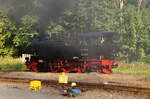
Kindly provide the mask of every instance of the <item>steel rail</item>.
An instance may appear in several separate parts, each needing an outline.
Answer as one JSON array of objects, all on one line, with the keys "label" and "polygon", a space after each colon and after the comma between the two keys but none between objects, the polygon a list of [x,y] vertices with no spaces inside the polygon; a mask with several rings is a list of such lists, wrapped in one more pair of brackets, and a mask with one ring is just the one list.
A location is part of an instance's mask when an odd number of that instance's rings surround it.
[{"label": "steel rail", "polygon": [[[118,84],[114,82],[115,83],[101,83],[97,84],[99,83],[94,83],[80,82],[76,82],[78,86],[77,87],[84,89],[90,90],[91,89],[97,89],[112,90],[123,91],[132,92],[141,93],[150,94],[150,88],[137,87],[133,86],[125,86]],[[7,77],[0,77],[0,81],[3,82],[8,82],[23,83],[29,83],[30,81],[37,80],[41,81],[43,85],[52,86],[59,86],[63,85],[64,86],[69,87],[71,82],[69,82],[66,84],[59,84],[58,81],[54,80],[37,79],[26,78],[22,78],[8,77]]]}]

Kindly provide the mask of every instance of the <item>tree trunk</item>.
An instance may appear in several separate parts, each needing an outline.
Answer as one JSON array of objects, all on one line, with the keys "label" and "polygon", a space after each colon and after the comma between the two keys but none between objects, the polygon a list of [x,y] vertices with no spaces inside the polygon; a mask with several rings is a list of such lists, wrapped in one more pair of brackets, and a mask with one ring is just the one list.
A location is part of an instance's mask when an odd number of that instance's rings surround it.
[{"label": "tree trunk", "polygon": [[140,11],[141,6],[144,1],[145,0],[137,0],[138,6],[138,11]]},{"label": "tree trunk", "polygon": [[116,8],[123,9],[124,4],[124,0],[114,0],[114,4]]},{"label": "tree trunk", "polygon": [[119,8],[122,9],[123,9],[124,4],[124,0],[119,0]]}]

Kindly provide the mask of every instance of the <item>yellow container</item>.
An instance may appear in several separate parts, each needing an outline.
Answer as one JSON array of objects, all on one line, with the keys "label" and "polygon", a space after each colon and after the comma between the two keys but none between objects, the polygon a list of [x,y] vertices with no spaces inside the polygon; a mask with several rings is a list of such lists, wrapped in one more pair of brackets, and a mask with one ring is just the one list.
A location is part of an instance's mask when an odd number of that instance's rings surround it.
[{"label": "yellow container", "polygon": [[58,80],[59,83],[68,83],[68,76],[64,73],[66,72],[62,72],[62,73],[63,74],[59,75]]},{"label": "yellow container", "polygon": [[35,81],[30,81],[30,90],[40,90],[42,88],[41,83],[41,81],[33,80]]}]

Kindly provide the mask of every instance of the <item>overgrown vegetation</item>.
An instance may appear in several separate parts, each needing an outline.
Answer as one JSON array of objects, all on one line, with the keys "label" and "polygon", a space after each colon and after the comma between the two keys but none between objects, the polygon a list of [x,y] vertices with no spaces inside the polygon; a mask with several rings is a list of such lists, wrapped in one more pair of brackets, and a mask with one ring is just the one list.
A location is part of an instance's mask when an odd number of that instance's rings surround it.
[{"label": "overgrown vegetation", "polygon": [[146,74],[150,74],[150,63],[138,62],[127,63],[123,62],[119,62],[118,64],[120,65],[118,67],[113,69],[113,72],[126,73],[137,73]]},{"label": "overgrown vegetation", "polygon": [[3,71],[24,71],[28,70],[25,65],[25,63],[24,65],[21,61],[21,59],[17,58],[7,57],[3,58],[5,57],[0,57],[0,70]]}]

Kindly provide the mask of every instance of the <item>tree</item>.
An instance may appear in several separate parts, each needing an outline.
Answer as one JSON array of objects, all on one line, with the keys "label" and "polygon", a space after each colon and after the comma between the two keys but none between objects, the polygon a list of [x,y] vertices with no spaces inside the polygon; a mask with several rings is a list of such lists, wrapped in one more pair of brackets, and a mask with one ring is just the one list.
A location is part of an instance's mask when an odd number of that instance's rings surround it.
[{"label": "tree", "polygon": [[[77,4],[73,7],[75,8],[69,9],[64,10],[64,11],[63,15],[59,17],[57,23],[56,21],[54,22],[51,21],[49,27],[49,31],[53,30],[52,27],[56,27],[54,25],[63,27],[63,30],[65,30],[65,32],[71,32],[69,33],[76,32],[89,32],[102,31],[100,30],[107,31],[114,31],[118,28],[119,24],[117,20],[118,20],[119,15],[117,16],[118,11],[116,10],[115,6],[110,4],[113,3],[108,0],[103,1],[95,0],[77,0],[75,4]],[[57,28],[53,29],[56,30],[56,29]],[[56,24],[51,24],[54,23]],[[60,32],[62,32],[61,30]]]},{"label": "tree", "polygon": [[124,12],[123,23],[121,28],[120,28],[122,32],[120,38],[120,42],[122,50],[121,49],[121,54],[120,54],[122,58],[126,59],[130,62],[134,61],[138,61],[142,60],[148,55],[146,50],[149,44],[148,45],[149,39],[149,27],[150,25],[145,23],[148,23],[143,20],[148,19],[146,18],[146,14],[143,13],[143,10],[139,11],[136,11],[136,6],[134,5],[128,5],[127,7],[126,5],[126,10]]},{"label": "tree", "polygon": [[0,14],[0,55],[13,55],[16,51],[16,50],[13,44],[13,39],[15,35],[15,32],[17,28],[16,27],[9,19],[9,18],[1,13]]},{"label": "tree", "polygon": [[32,40],[35,35],[37,35],[37,32],[31,27],[36,23],[35,18],[32,20],[32,17],[27,16],[22,19],[22,25],[18,26],[15,25],[6,15],[0,14],[0,55],[8,55],[12,56],[13,55],[17,55],[20,47],[24,47],[25,50],[29,45],[30,45]]},{"label": "tree", "polygon": [[23,23],[19,26],[18,26],[15,37],[14,38],[13,43],[14,41],[14,46],[18,48],[19,52],[21,50],[22,52],[25,51],[28,46],[30,46],[31,43],[33,38],[38,35],[37,31],[33,28],[36,23],[38,22],[38,18],[34,16],[26,15],[27,16],[23,16],[21,19],[21,23]]}]

